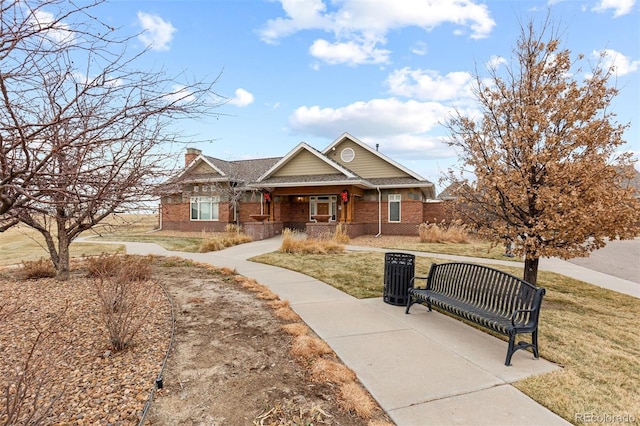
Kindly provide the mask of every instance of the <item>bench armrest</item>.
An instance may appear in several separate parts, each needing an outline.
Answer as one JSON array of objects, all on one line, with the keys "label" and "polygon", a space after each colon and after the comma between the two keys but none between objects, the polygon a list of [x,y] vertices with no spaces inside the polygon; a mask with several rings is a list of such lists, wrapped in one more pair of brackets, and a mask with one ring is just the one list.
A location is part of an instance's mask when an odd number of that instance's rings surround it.
[{"label": "bench armrest", "polygon": [[[415,280],[421,279],[428,280],[428,277],[415,276],[410,280],[409,287],[410,288],[415,288],[414,283]],[[425,290],[427,287],[427,282],[425,282]]]},{"label": "bench armrest", "polygon": [[515,311],[511,314],[510,320],[513,326],[515,326],[515,319],[519,313],[530,313],[532,314],[538,310],[538,308],[534,308],[532,309],[519,309]]}]

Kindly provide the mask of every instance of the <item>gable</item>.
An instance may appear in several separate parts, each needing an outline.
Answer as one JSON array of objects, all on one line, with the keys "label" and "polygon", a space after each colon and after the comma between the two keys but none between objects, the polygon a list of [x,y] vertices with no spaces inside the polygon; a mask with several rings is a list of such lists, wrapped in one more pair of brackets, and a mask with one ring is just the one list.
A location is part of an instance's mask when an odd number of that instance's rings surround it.
[{"label": "gable", "polygon": [[301,150],[290,158],[286,164],[285,164],[271,176],[275,177],[309,175],[336,174],[336,169],[327,163],[319,159],[317,156],[306,150]]},{"label": "gable", "polygon": [[188,174],[195,175],[202,174],[215,175],[222,176],[219,171],[211,166],[211,165],[204,161],[199,161],[199,162],[192,167],[192,168],[187,171]]},{"label": "gable", "polygon": [[[348,138],[343,138],[342,141],[332,147],[332,151],[327,154],[328,157],[362,177],[366,179],[379,178],[402,177],[412,177],[409,174],[387,161],[379,155],[373,153],[359,144]],[[351,151],[354,154],[351,161],[344,161],[349,160]]]}]

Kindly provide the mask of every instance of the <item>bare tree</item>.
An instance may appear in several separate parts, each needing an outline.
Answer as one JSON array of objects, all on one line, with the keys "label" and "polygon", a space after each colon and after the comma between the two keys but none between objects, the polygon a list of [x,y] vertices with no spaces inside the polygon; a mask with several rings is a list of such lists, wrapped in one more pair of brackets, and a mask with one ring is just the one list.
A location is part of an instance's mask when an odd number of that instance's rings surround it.
[{"label": "bare tree", "polygon": [[[212,90],[213,83],[189,82],[184,75],[172,77],[161,71],[139,70],[135,66],[146,51],[129,54],[128,38],[116,37],[116,31],[103,25],[90,14],[91,7],[79,8],[68,2],[57,1],[39,2],[31,9],[24,9],[25,2],[16,1],[7,6],[2,16],[4,28],[20,21],[19,27],[42,26],[42,20],[47,23],[46,29],[14,41],[21,46],[20,55],[4,58],[21,73],[1,72],[0,86],[3,97],[1,137],[7,150],[2,152],[3,187],[0,192],[5,206],[4,229],[18,221],[38,230],[43,236],[60,279],[67,279],[69,272],[69,245],[79,235],[114,213],[125,211],[149,200],[157,183],[165,177],[173,143],[178,141],[175,125],[177,120],[207,114],[220,103]],[[54,5],[58,16],[71,17],[79,14],[94,25],[47,17]]]},{"label": "bare tree", "polygon": [[[0,232],[17,223],[17,218],[9,212],[14,206],[18,207],[30,197],[26,189],[34,175],[49,159],[47,155],[36,158],[31,154],[31,141],[50,124],[27,118],[16,103],[25,103],[28,99],[21,99],[21,95],[28,94],[28,89],[35,83],[31,78],[31,66],[35,63],[40,63],[63,49],[68,41],[87,35],[85,26],[81,22],[87,19],[87,11],[97,3],[67,10],[63,8],[65,2],[61,0],[50,0],[37,3],[11,1],[3,2],[0,6],[0,91],[2,107],[0,111]],[[72,29],[64,21],[74,21]]]},{"label": "bare tree", "polygon": [[622,152],[625,142],[622,138],[626,126],[615,123],[613,114],[607,109],[619,90],[607,84],[614,70],[603,68],[601,60],[580,84],[573,78],[582,74],[581,68],[574,69],[582,56],[572,63],[569,50],[560,50],[560,40],[547,19],[538,34],[532,21],[526,27],[522,27],[512,65],[503,79],[497,69],[491,69],[488,80],[476,75],[476,96],[483,113],[479,120],[457,114],[447,123],[451,134],[450,144],[460,151],[460,167],[458,171],[450,171],[446,180],[458,189],[454,209],[465,222],[476,225],[481,234],[495,241],[505,239],[513,241],[515,254],[525,257],[524,279],[536,284],[539,258],[547,256],[566,258],[586,256],[590,251],[605,246],[607,239],[634,237],[640,222],[640,203],[633,197],[632,190],[620,185],[621,174],[633,168],[631,154]]}]

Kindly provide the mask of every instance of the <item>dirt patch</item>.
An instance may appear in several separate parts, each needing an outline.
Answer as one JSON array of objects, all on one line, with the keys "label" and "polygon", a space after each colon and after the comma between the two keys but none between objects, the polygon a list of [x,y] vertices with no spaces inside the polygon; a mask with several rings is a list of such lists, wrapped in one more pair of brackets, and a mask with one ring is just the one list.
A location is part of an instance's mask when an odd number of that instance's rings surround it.
[{"label": "dirt patch", "polygon": [[[337,425],[390,424],[390,421],[344,366],[341,374],[334,373],[341,364],[331,350],[317,349],[322,343],[278,297],[254,281],[209,267],[195,267],[183,261],[154,258],[154,277],[171,296],[175,315],[175,338],[162,378],[163,388],[157,391],[146,413],[145,425],[177,425],[324,424]],[[100,323],[94,289],[80,268],[75,270],[71,281],[63,284],[54,280],[18,281],[13,270],[5,271],[0,280],[0,343],[3,356],[0,365],[0,386],[3,390],[28,350],[34,328],[55,323],[55,338],[40,349],[40,368],[43,372],[40,401],[53,401],[44,424],[73,425],[94,424],[133,425],[138,423],[169,346],[171,326],[170,305],[166,299],[161,303],[156,300],[148,323],[136,338],[134,348],[120,353],[111,353],[106,332]],[[308,345],[300,352],[291,353],[292,344],[303,342]],[[372,404],[369,413],[359,413],[357,407]],[[56,317],[64,314],[64,321]],[[0,406],[0,424],[3,411]]]},{"label": "dirt patch", "polygon": [[[206,424],[210,425],[223,424],[237,425],[258,424],[309,424],[362,425],[368,422],[354,413],[343,410],[339,395],[339,383],[312,380],[310,367],[319,359],[336,358],[332,353],[319,356],[292,356],[290,352],[296,334],[317,338],[307,327],[289,327],[290,323],[301,325],[299,321],[284,320],[275,316],[273,312],[279,312],[281,317],[286,317],[286,303],[279,303],[277,297],[254,281],[230,275],[219,275],[219,271],[212,270],[207,277],[199,268],[170,268],[165,277],[176,284],[169,287],[176,309],[176,340],[164,376],[164,388],[157,393],[148,416],[148,424]],[[377,406],[370,417],[385,420],[387,419]],[[290,310],[288,318],[297,318]]]}]

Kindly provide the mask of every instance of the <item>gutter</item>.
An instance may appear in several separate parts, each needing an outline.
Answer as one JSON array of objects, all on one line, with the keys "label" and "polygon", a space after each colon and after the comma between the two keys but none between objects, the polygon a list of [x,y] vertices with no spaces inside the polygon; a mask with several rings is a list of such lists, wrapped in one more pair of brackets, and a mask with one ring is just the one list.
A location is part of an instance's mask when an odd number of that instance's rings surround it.
[{"label": "gutter", "polygon": [[379,187],[376,187],[376,188],[378,192],[378,219],[378,234],[375,235],[375,239],[381,235],[382,231],[381,226],[382,228],[382,224],[381,217],[382,219],[381,204],[381,192]]}]

